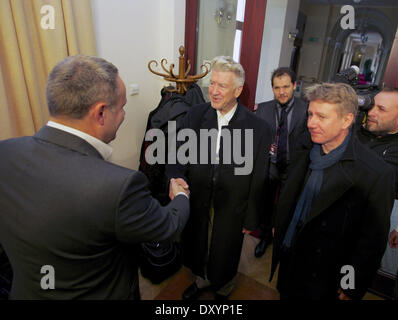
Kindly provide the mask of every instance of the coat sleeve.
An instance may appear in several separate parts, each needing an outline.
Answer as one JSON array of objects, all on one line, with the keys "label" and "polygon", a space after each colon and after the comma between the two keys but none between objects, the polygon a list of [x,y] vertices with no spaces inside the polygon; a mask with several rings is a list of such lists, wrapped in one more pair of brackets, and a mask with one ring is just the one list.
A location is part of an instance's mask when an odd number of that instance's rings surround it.
[{"label": "coat sleeve", "polygon": [[189,217],[189,201],[187,197],[183,195],[179,195],[166,206],[162,207],[157,200],[152,197],[148,188],[148,181],[144,175],[139,172],[134,172],[127,180],[121,196],[116,217],[115,225],[116,233],[118,240],[127,243],[132,243],[154,241],[165,241],[177,239],[179,235],[182,231]]},{"label": "coat sleeve", "polygon": [[[167,186],[169,186],[169,182],[171,178],[181,178],[183,179],[189,184],[187,177],[188,165],[183,165],[179,163],[177,158],[176,156],[175,162],[177,163],[166,163],[165,170],[165,174],[167,178],[168,184],[167,182]],[[190,118],[191,114],[189,111],[180,121],[178,126],[178,130],[180,130],[186,128],[190,128]],[[178,148],[184,143],[182,142],[177,142],[176,147],[175,154],[177,155]],[[177,131],[173,134],[177,135]]]},{"label": "coat sleeve", "polygon": [[372,187],[367,200],[366,210],[361,218],[361,223],[359,227],[358,237],[350,263],[354,270],[355,276],[354,289],[347,289],[343,290],[346,295],[354,299],[361,299],[364,295],[371,284],[371,282],[378,269],[387,244],[390,224],[390,215],[392,211],[395,195],[395,177],[391,168],[387,169],[384,174],[380,175]]},{"label": "coat sleeve", "polygon": [[267,191],[268,181],[269,159],[269,151],[271,136],[270,129],[264,124],[257,153],[253,165],[252,178],[251,178],[247,213],[244,220],[243,227],[248,230],[256,230],[260,221],[261,214],[267,215],[267,219],[271,217],[271,206],[267,206],[264,200]]}]

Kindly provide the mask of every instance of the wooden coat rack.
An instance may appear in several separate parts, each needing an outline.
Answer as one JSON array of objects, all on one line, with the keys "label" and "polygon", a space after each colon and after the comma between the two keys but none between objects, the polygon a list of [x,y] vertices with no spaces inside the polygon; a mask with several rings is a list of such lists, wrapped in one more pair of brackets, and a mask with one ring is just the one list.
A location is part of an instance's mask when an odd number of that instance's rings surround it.
[{"label": "wooden coat rack", "polygon": [[169,92],[176,92],[180,94],[184,94],[188,91],[189,85],[206,76],[210,72],[211,66],[208,67],[205,63],[201,67],[202,70],[205,69],[203,73],[196,75],[188,75],[191,70],[191,64],[189,59],[187,63],[189,65],[185,71],[185,50],[184,46],[180,46],[179,50],[180,54],[179,61],[179,72],[177,77],[173,72],[175,65],[171,64],[168,70],[165,65],[169,64],[166,59],[161,59],[161,65],[162,69],[166,72],[165,74],[155,71],[151,68],[151,64],[154,63],[156,68],[158,65],[158,61],[154,60],[149,61],[148,65],[148,69],[153,73],[164,78],[167,81],[176,82],[176,89],[170,89],[165,86],[164,89]]}]

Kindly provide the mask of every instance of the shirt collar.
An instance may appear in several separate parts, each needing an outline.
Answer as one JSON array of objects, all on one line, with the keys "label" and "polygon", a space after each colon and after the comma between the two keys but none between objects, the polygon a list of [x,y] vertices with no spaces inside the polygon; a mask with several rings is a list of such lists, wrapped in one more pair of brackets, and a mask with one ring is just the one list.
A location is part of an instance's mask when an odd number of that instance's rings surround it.
[{"label": "shirt collar", "polygon": [[[286,107],[286,109],[288,109],[293,105],[294,101],[294,95],[289,102]],[[282,108],[281,104],[277,101],[277,104],[278,108]]]},{"label": "shirt collar", "polygon": [[48,121],[47,126],[49,126],[69,133],[72,134],[81,138],[87,142],[95,148],[101,155],[105,160],[109,160],[112,154],[113,150],[113,148],[107,144],[100,140],[88,134],[76,129],[61,124],[53,121]]},{"label": "shirt collar", "polygon": [[236,103],[232,109],[224,115],[222,115],[220,111],[217,110],[217,115],[218,123],[222,122],[223,125],[228,125],[230,120],[231,120],[237,108],[238,104]]}]

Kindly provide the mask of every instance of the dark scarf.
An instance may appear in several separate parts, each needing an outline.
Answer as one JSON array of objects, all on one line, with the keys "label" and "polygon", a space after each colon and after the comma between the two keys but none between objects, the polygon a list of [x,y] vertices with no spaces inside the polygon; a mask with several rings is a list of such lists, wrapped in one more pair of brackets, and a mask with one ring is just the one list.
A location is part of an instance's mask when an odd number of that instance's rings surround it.
[{"label": "dark scarf", "polygon": [[286,233],[282,246],[285,249],[290,248],[292,240],[296,232],[297,225],[303,225],[312,206],[312,202],[318,194],[322,186],[324,169],[330,167],[339,161],[343,155],[346,149],[351,136],[351,129],[342,144],[327,154],[322,156],[321,153],[321,145],[315,143],[313,146],[310,153],[310,159],[311,161],[309,167],[312,170],[310,175],[301,194],[298,202],[291,222]]}]

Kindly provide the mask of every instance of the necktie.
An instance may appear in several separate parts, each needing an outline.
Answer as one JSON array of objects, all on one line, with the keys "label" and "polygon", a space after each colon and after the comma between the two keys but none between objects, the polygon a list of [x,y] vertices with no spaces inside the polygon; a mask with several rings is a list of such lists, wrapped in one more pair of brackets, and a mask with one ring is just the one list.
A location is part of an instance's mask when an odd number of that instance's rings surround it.
[{"label": "necktie", "polygon": [[286,110],[286,106],[282,106],[280,119],[279,126],[279,135],[278,139],[277,156],[277,165],[283,168],[286,166],[287,162],[287,151],[288,135],[287,116],[288,114]]}]

